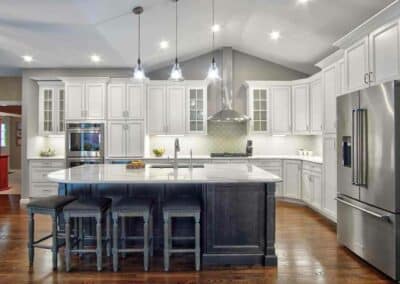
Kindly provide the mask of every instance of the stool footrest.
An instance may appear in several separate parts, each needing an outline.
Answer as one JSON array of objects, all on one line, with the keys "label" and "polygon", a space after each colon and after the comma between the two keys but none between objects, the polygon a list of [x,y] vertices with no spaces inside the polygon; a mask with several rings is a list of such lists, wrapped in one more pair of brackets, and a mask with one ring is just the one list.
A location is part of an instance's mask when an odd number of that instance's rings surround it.
[{"label": "stool footrest", "polygon": [[169,251],[168,249],[169,253],[194,253],[197,251],[194,249],[169,249]]},{"label": "stool footrest", "polygon": [[73,253],[95,253],[98,251],[95,249],[70,249],[70,252]]},{"label": "stool footrest", "polygon": [[194,240],[196,239],[195,236],[191,237],[193,236],[189,236],[187,237],[172,237],[169,239],[176,240]]},{"label": "stool footrest", "polygon": [[137,252],[142,252],[140,253],[144,252],[144,249],[142,248],[133,249],[135,248],[129,248],[131,249],[118,249],[118,253],[122,253]]}]

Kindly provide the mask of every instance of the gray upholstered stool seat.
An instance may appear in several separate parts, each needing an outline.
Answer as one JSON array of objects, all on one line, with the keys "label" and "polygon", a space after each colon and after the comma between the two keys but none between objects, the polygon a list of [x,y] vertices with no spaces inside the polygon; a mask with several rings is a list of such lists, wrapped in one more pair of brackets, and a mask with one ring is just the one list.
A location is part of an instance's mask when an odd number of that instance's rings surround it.
[{"label": "gray upholstered stool seat", "polygon": [[[64,206],[76,199],[77,198],[65,196],[48,196],[50,197],[38,198],[33,200],[27,204],[27,207],[29,215],[29,235],[28,240],[29,262],[30,266],[34,265],[33,264],[34,258],[34,248],[37,247],[37,248],[50,249],[52,250],[52,255],[53,269],[57,268],[58,249],[65,244],[63,243],[59,243],[60,239],[58,227],[59,224],[58,220],[59,216],[62,211]],[[50,215],[52,219],[52,232],[51,234],[41,238],[38,240],[34,240],[34,214],[41,214]],[[52,237],[52,246],[48,246],[40,244],[43,240],[44,241]]]},{"label": "gray upholstered stool seat", "polygon": [[[77,253],[81,254],[86,253],[96,253],[97,257],[97,270],[102,271],[102,248],[103,244],[102,227],[102,221],[106,218],[106,234],[105,241],[107,245],[107,255],[111,255],[111,234],[110,230],[111,218],[110,211],[111,203],[111,199],[100,197],[98,198],[81,198],[74,201],[65,206],[63,211],[65,220],[66,244],[65,249],[66,271],[70,271],[71,265],[71,253]],[[96,249],[85,249],[84,246],[85,236],[82,229],[83,218],[95,218],[96,222]],[[79,224],[79,231],[78,248],[71,249],[71,237],[70,220],[75,217]]]},{"label": "gray upholstered stool seat", "polygon": [[[164,267],[165,271],[169,271],[169,258],[172,253],[195,253],[195,266],[197,271],[201,270],[200,269],[200,223],[201,205],[198,200],[190,199],[176,199],[174,200],[170,200],[166,202],[163,207],[164,231]],[[193,218],[195,222],[195,237],[177,237],[172,235],[171,218],[186,218],[188,217]],[[185,239],[195,240],[195,249],[179,249],[173,247],[173,240],[187,240]]]},{"label": "gray upholstered stool seat", "polygon": [[[118,261],[119,253],[122,253],[123,257],[127,253],[142,252],[144,257],[144,270],[148,272],[149,264],[149,258],[153,253],[153,217],[152,210],[153,208],[151,199],[125,198],[113,203],[112,207],[113,229],[113,270],[118,272]],[[143,218],[143,236],[126,236],[125,225],[126,218]],[[126,240],[143,240],[143,248],[126,248]],[[118,225],[120,220],[122,226],[121,234],[119,234]],[[119,246],[119,241],[121,241],[121,249]]]}]

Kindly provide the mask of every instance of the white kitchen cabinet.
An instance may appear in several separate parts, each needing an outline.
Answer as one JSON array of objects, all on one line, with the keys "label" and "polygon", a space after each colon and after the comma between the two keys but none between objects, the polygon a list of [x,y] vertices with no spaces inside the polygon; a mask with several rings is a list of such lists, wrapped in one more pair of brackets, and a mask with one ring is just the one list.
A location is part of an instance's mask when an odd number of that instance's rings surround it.
[{"label": "white kitchen cabinet", "polygon": [[114,83],[108,84],[107,101],[108,110],[107,112],[107,116],[109,120],[119,120],[123,119],[136,120],[140,120],[144,119],[145,99],[144,86],[140,84]]},{"label": "white kitchen cabinet", "polygon": [[185,86],[168,86],[166,96],[166,109],[167,107],[166,116],[167,120],[166,131],[167,133],[176,135],[185,134],[186,130],[186,101]]},{"label": "white kitchen cabinet", "polygon": [[302,178],[301,163],[300,161],[292,160],[285,160],[283,163],[283,193],[284,197],[296,199],[300,199],[301,197],[301,182]]},{"label": "white kitchen cabinet", "polygon": [[112,158],[142,157],[144,154],[144,126],[142,121],[112,121],[108,123],[107,148],[107,157]]},{"label": "white kitchen cabinet", "polygon": [[327,134],[332,133],[336,133],[337,121],[336,107],[337,89],[337,85],[336,64],[333,64],[322,71],[323,77],[324,106],[324,133]]},{"label": "white kitchen cabinet", "polygon": [[311,172],[304,170],[303,169],[302,176],[302,200],[307,203],[310,204],[311,204],[313,196],[311,195],[313,194],[312,191],[311,176],[312,176]]},{"label": "white kitchen cabinet", "polygon": [[147,120],[148,122],[148,133],[151,135],[155,135],[164,134],[167,132],[166,125],[166,88],[162,85],[160,86],[149,86],[147,94],[148,116]]},{"label": "white kitchen cabinet", "polygon": [[342,59],[338,61],[337,64],[336,68],[337,74],[336,79],[337,77],[336,84],[337,84],[336,91],[337,97],[346,93],[345,84],[345,64],[344,59]]},{"label": "white kitchen cabinet", "polygon": [[207,91],[206,86],[187,86],[187,114],[188,112],[187,127],[188,133],[205,134],[207,133],[207,97],[206,99]]},{"label": "white kitchen cabinet", "polygon": [[372,85],[379,84],[388,81],[398,79],[400,78],[400,25],[398,19],[396,21],[383,26],[373,32],[369,36],[369,80]]},{"label": "white kitchen cabinet", "polygon": [[65,128],[65,91],[64,86],[61,82],[49,81],[38,81],[39,89],[39,100],[38,123],[38,131],[39,135],[59,135],[64,134]]},{"label": "white kitchen cabinet", "polygon": [[313,195],[312,202],[313,207],[319,209],[319,210],[322,209],[322,177],[321,173],[312,173],[311,178],[311,182]]},{"label": "white kitchen cabinet", "polygon": [[319,78],[312,80],[310,84],[310,133],[314,135],[320,135],[322,134],[323,126],[323,122],[322,124],[323,118],[323,100],[322,83],[320,78]]},{"label": "white kitchen cabinet", "polygon": [[312,163],[307,162],[303,162],[302,179],[302,200],[314,208],[318,210],[322,210],[322,170],[320,165]]},{"label": "white kitchen cabinet", "polygon": [[358,90],[363,89],[369,86],[368,78],[369,70],[369,66],[368,37],[367,37],[355,43],[345,50],[345,63],[346,83],[345,81],[346,88],[346,92],[352,92]]},{"label": "white kitchen cabinet", "polygon": [[101,120],[105,119],[106,101],[106,83],[109,78],[61,78],[65,83],[66,108],[65,117],[66,120]]},{"label": "white kitchen cabinet", "polygon": [[[283,178],[282,161],[280,160],[251,160],[251,164],[271,173]],[[276,183],[276,196],[278,197],[282,197],[283,195],[283,184],[281,183]]]},{"label": "white kitchen cabinet", "polygon": [[270,109],[270,103],[269,88],[266,86],[262,86],[254,85],[250,84],[248,94],[248,114],[250,118],[249,125],[250,123],[250,131],[253,133],[265,133],[270,134],[270,120],[269,122],[270,117],[269,113]]},{"label": "white kitchen cabinet", "polygon": [[277,87],[270,87],[271,99],[271,131],[273,135],[287,135],[291,134],[292,130],[291,105],[291,86],[281,86]]},{"label": "white kitchen cabinet", "polygon": [[323,167],[323,175],[324,179],[323,186],[323,200],[322,204],[324,213],[331,217],[332,219],[336,220],[336,211],[337,211],[335,198],[337,197],[337,157],[336,136],[326,136],[323,140],[323,158],[324,162]]},{"label": "white kitchen cabinet", "polygon": [[302,135],[310,133],[310,112],[309,105],[310,107],[309,98],[309,84],[300,84],[298,85],[294,85],[292,89],[292,111],[293,115],[292,116],[293,120],[292,125],[293,123],[293,134]]},{"label": "white kitchen cabinet", "polygon": [[64,160],[43,159],[41,160],[29,160],[29,197],[33,198],[50,196],[51,195],[58,195],[58,184],[48,180],[47,175],[51,172],[63,169],[65,168],[65,164]]}]

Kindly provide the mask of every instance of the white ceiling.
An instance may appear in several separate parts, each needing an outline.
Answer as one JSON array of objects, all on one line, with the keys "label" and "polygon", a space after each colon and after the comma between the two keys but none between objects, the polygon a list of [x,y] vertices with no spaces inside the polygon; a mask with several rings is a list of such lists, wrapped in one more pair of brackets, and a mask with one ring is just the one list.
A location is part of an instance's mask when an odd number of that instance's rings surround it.
[{"label": "white ceiling", "polygon": [[[0,70],[34,67],[94,67],[88,58],[91,53],[98,53],[104,60],[97,66],[118,67],[133,67],[137,57],[137,18],[129,12],[133,7],[139,5],[143,6],[142,27],[143,41],[142,45],[143,61],[148,71],[163,66],[174,58],[174,3],[168,0],[0,0]],[[296,0],[216,0],[216,20],[223,28],[217,35],[217,46],[231,46],[235,49],[281,64],[306,73],[312,73],[316,71],[314,64],[333,51],[332,43],[395,0],[313,0],[306,6],[299,5]],[[180,0],[179,5],[180,14],[179,23],[179,49],[182,58],[189,58],[211,50],[210,34],[211,8],[211,0]],[[283,37],[277,42],[270,41],[268,34],[273,30],[279,30]],[[159,50],[159,42],[164,39],[170,41],[170,48],[166,50]],[[36,61],[29,64],[22,62],[21,55],[33,55]]]}]

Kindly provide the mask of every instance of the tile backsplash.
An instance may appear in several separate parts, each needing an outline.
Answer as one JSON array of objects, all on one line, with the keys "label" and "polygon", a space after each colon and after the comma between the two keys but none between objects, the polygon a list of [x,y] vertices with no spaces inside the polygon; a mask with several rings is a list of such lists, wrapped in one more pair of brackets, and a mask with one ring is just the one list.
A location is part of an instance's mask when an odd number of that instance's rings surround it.
[{"label": "tile backsplash", "polygon": [[[297,149],[301,148],[314,151],[314,155],[322,155],[322,138],[318,136],[286,136],[280,137],[261,134],[247,134],[247,128],[245,124],[227,123],[208,123],[208,135],[191,135],[179,137],[181,149],[180,155],[185,155],[189,154],[192,148],[193,155],[208,155],[213,152],[245,152],[247,140],[253,140],[253,151],[254,155],[297,155]],[[152,153],[152,149],[160,147],[164,147],[167,155],[173,156],[174,146],[174,141],[175,137],[163,136],[152,136],[148,138],[147,155]]]}]

